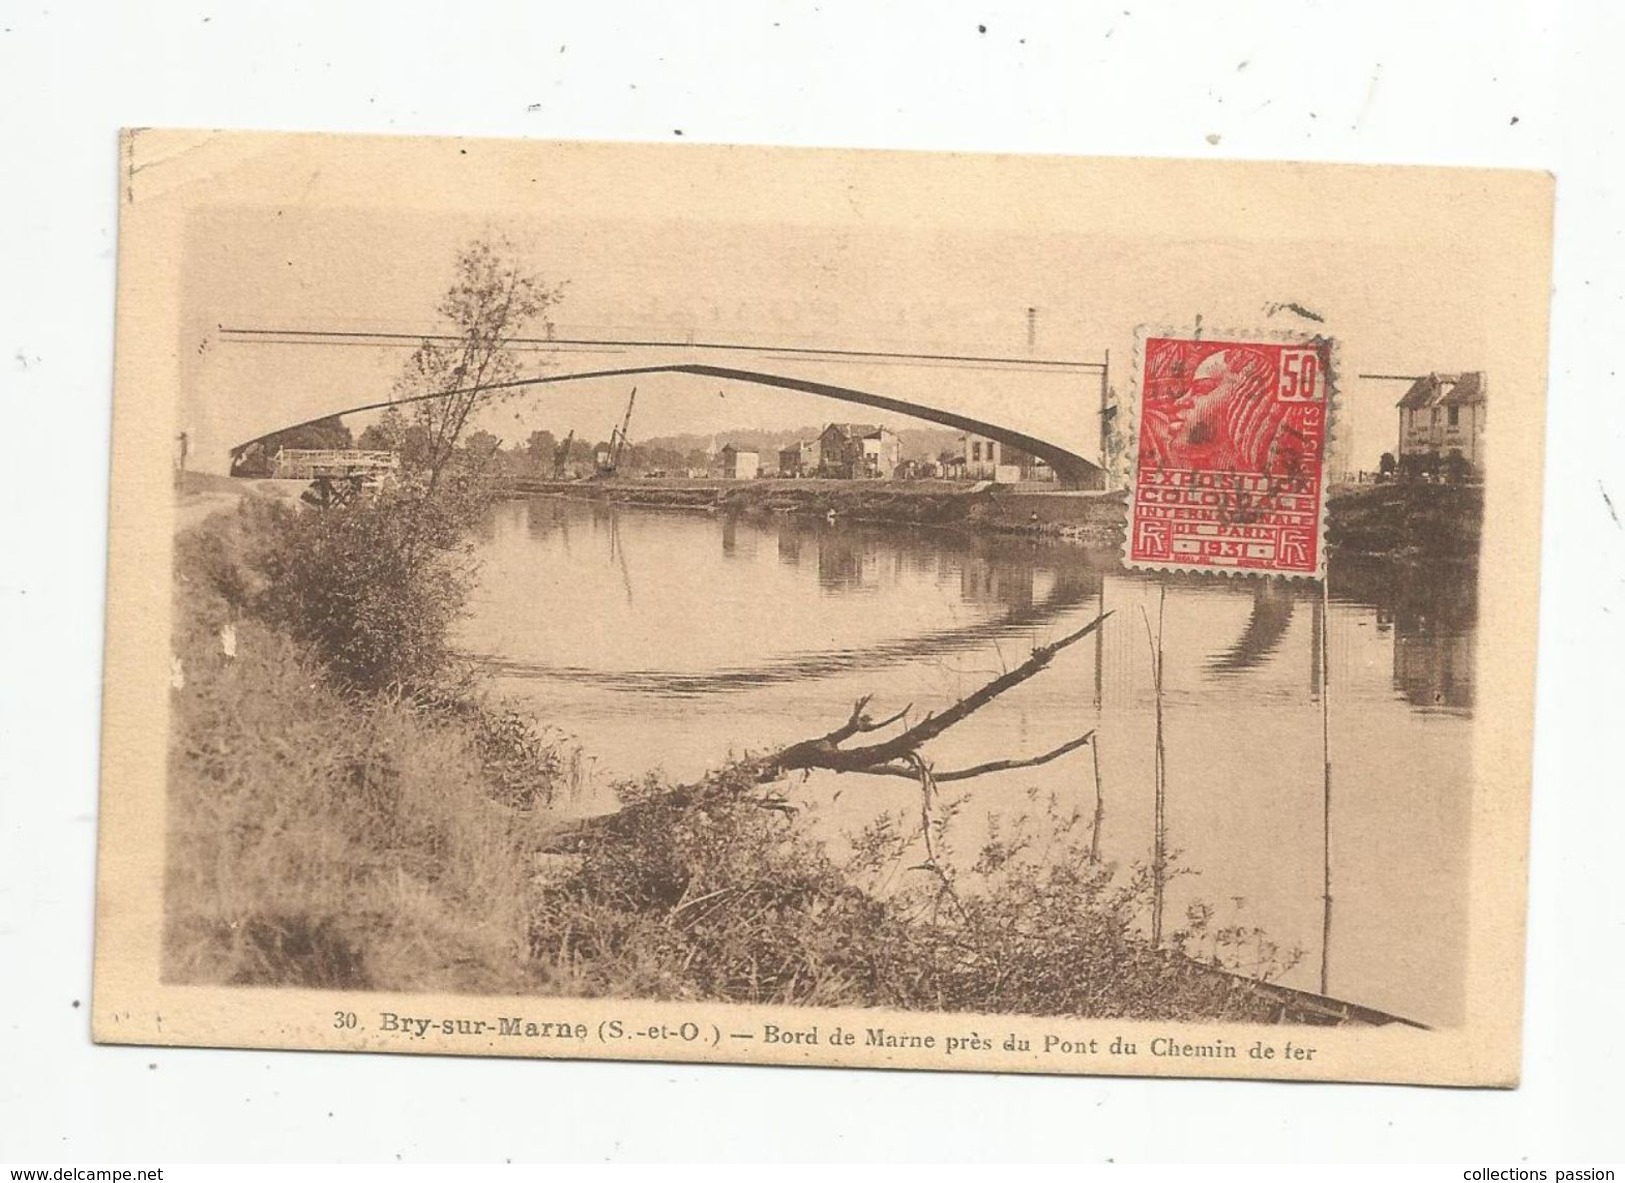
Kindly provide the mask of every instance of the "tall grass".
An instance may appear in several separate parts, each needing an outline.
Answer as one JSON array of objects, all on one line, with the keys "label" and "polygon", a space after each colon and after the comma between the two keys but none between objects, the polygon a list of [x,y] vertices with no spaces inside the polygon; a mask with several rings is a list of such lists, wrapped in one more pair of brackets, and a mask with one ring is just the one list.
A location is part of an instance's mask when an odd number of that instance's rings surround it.
[{"label": "tall grass", "polygon": [[178,981],[458,990],[523,989],[530,983],[529,932],[535,892],[531,853],[546,822],[545,804],[567,781],[571,767],[556,745],[475,699],[448,703],[397,691],[367,694],[346,688],[300,643],[254,613],[265,592],[252,559],[283,516],[249,500],[238,515],[219,515],[180,539],[176,583],[176,646],[181,686],[173,691],[168,822],[166,975]]}]

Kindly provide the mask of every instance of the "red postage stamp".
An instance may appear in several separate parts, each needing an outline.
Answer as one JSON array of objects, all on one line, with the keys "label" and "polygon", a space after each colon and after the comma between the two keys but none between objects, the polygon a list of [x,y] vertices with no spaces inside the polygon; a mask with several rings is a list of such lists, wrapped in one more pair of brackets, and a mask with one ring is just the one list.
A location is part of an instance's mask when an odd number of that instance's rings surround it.
[{"label": "red postage stamp", "polygon": [[1288,342],[1238,339],[1216,340],[1147,335],[1140,364],[1140,410],[1135,472],[1129,514],[1126,559],[1131,566],[1162,569],[1221,570],[1313,576],[1322,573],[1324,477],[1332,344],[1321,338]]}]

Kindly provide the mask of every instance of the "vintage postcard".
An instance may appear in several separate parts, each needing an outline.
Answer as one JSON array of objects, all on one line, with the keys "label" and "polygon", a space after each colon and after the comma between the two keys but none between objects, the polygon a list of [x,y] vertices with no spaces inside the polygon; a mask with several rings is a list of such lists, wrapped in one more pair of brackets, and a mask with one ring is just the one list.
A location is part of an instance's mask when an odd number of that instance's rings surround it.
[{"label": "vintage postcard", "polygon": [[1552,177],[1469,170],[140,130],[124,135],[94,1035],[116,1043],[1508,1086],[1519,1074]]}]

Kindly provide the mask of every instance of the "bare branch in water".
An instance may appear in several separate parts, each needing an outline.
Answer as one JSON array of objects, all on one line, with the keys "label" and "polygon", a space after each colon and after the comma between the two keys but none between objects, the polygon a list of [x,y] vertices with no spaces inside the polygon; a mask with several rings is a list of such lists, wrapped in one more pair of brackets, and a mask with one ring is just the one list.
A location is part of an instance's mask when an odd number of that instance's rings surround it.
[{"label": "bare branch in water", "polygon": [[928,713],[919,723],[882,742],[851,748],[840,748],[841,742],[867,730],[877,730],[901,719],[908,708],[882,723],[870,723],[862,713],[868,697],[859,700],[846,724],[821,737],[791,745],[757,761],[758,780],[772,780],[792,770],[819,768],[841,772],[864,771],[899,761],[906,761],[911,753],[965,719],[998,696],[1029,679],[1045,668],[1059,652],[1094,632],[1111,613],[1103,613],[1073,633],[1053,643],[1036,648],[1024,663],[988,682],[941,713]]},{"label": "bare branch in water", "polygon": [[[885,741],[849,748],[840,747],[850,738],[883,730],[904,721],[913,704],[884,719],[872,720],[866,711],[872,696],[858,698],[845,722],[823,735],[786,746],[773,753],[745,762],[740,771],[757,784],[769,783],[790,772],[816,769],[901,777],[922,782],[927,803],[936,783],[963,780],[1000,771],[1040,766],[1063,756],[1092,741],[1092,731],[1039,756],[996,760],[954,771],[933,775],[919,749],[1002,694],[1040,673],[1061,651],[1096,631],[1112,613],[1106,611],[1066,637],[1035,649],[1025,662],[989,681],[941,713],[929,715]],[[634,822],[647,805],[634,804],[616,813],[568,823],[548,837],[545,851],[567,851],[578,847],[580,843]],[[674,787],[664,800],[698,802],[736,791],[709,777],[700,782]],[[791,815],[795,808],[782,797],[769,797],[758,804]]]},{"label": "bare branch in water", "polygon": [[[997,760],[958,770],[933,773],[933,779],[938,783],[965,780],[995,772],[1034,767],[1048,763],[1090,743],[1096,733],[1092,730],[1045,753],[1034,757]],[[917,773],[907,765],[891,763],[852,770],[863,774],[892,776],[916,780]]]}]

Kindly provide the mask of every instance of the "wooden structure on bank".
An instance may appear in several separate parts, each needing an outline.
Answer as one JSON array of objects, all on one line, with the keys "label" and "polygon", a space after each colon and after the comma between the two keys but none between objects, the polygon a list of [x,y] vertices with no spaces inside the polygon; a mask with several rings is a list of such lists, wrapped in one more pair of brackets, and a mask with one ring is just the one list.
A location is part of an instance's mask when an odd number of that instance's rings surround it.
[{"label": "wooden structure on bank", "polygon": [[279,450],[273,462],[273,473],[279,479],[311,480],[311,487],[302,494],[302,500],[321,508],[344,504],[363,492],[378,488],[398,473],[400,466],[399,456],[396,452],[353,449],[284,449]]}]

